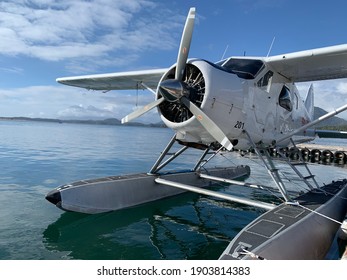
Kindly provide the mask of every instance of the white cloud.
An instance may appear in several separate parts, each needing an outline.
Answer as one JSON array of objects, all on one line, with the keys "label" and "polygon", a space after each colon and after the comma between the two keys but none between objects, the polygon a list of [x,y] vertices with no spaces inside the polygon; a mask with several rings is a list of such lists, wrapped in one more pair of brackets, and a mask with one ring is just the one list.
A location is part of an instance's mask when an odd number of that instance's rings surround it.
[{"label": "white cloud", "polygon": [[[309,88],[310,84],[313,84],[314,88],[314,94],[315,100],[314,98],[315,105],[329,112],[342,106],[347,104],[347,79],[336,79],[338,80],[333,80],[319,81],[303,83],[298,84],[298,88],[303,97],[305,98]],[[347,119],[347,112],[342,112],[339,116]]]},{"label": "white cloud", "polygon": [[[9,89],[0,89],[0,115],[8,117],[21,117],[19,116],[71,119],[91,119],[122,118],[136,109],[136,104],[140,107],[154,100],[153,94],[146,91],[137,93],[125,92],[109,92],[105,93],[62,86],[37,86]],[[157,122],[160,120],[156,110],[154,109],[139,120],[146,122]]]},{"label": "white cloud", "polygon": [[67,119],[99,119],[114,118],[115,114],[110,110],[104,110],[96,107],[92,105],[84,106],[82,104],[78,105],[73,105],[69,107],[58,112],[58,118]]},{"label": "white cloud", "polygon": [[[158,14],[154,9],[158,5],[146,0],[130,0],[124,1],[102,0],[42,1],[0,1],[0,55],[22,55],[50,61],[60,61],[66,59],[88,60],[92,58],[100,57],[105,62],[116,51],[119,56],[126,56],[149,49],[170,49],[175,47],[177,43],[172,31],[183,24],[182,18],[176,15],[168,9],[162,9]],[[162,25],[163,15],[168,20]]]}]

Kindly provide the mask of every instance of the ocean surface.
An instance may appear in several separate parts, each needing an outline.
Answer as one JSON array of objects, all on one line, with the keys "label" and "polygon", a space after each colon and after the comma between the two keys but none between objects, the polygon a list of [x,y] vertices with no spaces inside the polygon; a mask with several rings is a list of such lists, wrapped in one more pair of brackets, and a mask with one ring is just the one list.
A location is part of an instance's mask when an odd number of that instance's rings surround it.
[{"label": "ocean surface", "polygon": [[[151,167],[174,133],[170,129],[160,128],[47,123],[40,122],[0,121],[0,260],[77,259],[172,259],[217,259],[234,236],[246,225],[263,212],[260,210],[190,193],[128,209],[104,214],[90,215],[62,211],[45,200],[45,195],[56,186],[82,179],[143,172],[149,171]],[[249,164],[253,170],[247,181],[255,183],[269,184],[269,178],[256,157],[245,158],[234,152],[215,158],[215,165]],[[347,169],[343,166],[330,166],[316,164],[311,167],[319,176],[318,181],[328,183],[332,180],[347,178]],[[221,185],[216,187],[222,192],[235,193],[243,192],[244,196],[268,198],[266,194],[253,190],[245,190],[239,187]],[[189,168],[193,165],[196,154],[192,151],[180,161],[173,165],[173,168]],[[328,139],[326,143],[347,146],[345,141]]]}]

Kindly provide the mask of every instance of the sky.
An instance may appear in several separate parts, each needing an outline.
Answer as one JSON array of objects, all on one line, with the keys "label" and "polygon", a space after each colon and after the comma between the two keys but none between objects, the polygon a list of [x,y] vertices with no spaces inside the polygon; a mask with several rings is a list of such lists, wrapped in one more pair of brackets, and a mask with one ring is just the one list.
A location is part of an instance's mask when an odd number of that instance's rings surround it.
[{"label": "sky", "polygon": [[[206,59],[213,62],[232,55],[267,56],[273,37],[275,39],[270,55],[274,55],[347,43],[347,0],[316,1],[302,0],[202,0],[198,1],[188,0],[55,0],[0,0],[0,117],[33,117],[71,119],[86,119],[122,118],[137,107],[153,101],[154,95],[148,91],[112,91],[104,93],[60,85],[55,80],[59,77],[161,68],[170,67],[176,61],[181,35],[189,8],[196,7],[197,15],[189,57]],[[315,105],[323,108],[328,111],[347,103],[347,78],[338,80],[314,82],[315,94]],[[156,109],[138,120],[145,122],[155,122],[159,119]],[[310,83],[297,84],[303,99],[306,96]]]}]

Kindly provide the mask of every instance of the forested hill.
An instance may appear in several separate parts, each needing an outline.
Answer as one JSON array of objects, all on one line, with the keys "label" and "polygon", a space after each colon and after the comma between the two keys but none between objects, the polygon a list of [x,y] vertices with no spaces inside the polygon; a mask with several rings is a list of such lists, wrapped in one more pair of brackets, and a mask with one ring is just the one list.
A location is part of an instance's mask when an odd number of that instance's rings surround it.
[{"label": "forested hill", "polygon": [[[121,125],[121,121],[116,118],[111,118],[99,120],[95,120],[91,119],[87,120],[74,120],[76,119],[70,120],[60,119],[40,118],[18,117],[0,117],[0,120],[25,121],[40,121],[44,122],[67,123],[87,124],[104,125]],[[347,131],[347,120],[339,117],[333,117],[324,121],[316,126],[314,127],[316,128],[334,130],[340,130]],[[133,126],[139,126],[162,127],[166,127],[162,122],[151,124],[145,124],[137,122],[130,122],[124,125]],[[315,107],[314,114],[314,119],[317,119],[328,112],[319,107]]]},{"label": "forested hill", "polygon": [[[337,116],[333,117],[324,121],[316,126],[316,128],[318,128],[332,130],[347,131],[347,120],[343,119],[344,118],[336,117]],[[314,119],[316,119],[322,116],[328,112],[319,107],[315,107],[314,114]]]},{"label": "forested hill", "polygon": [[[76,119],[70,120],[61,119],[41,118],[17,117],[0,117],[0,120],[15,121],[32,121],[43,122],[62,123],[66,123],[85,124],[106,125],[122,125],[120,120],[115,118],[111,118],[99,120],[87,119],[89,120],[74,120]],[[165,127],[164,123],[145,124],[137,122],[130,122],[123,125],[132,126],[140,126],[159,127]]]}]

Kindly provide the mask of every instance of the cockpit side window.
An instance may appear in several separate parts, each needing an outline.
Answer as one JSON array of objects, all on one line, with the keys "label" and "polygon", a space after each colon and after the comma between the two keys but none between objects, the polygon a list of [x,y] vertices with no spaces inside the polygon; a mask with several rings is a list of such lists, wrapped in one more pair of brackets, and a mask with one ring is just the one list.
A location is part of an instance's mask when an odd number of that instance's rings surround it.
[{"label": "cockpit side window", "polygon": [[264,89],[265,90],[269,92],[272,79],[273,75],[273,73],[272,71],[268,71],[257,83],[257,86]]},{"label": "cockpit side window", "polygon": [[285,86],[284,85],[280,93],[279,98],[279,105],[285,109],[289,111],[292,111],[293,107],[292,103],[290,90]]}]

